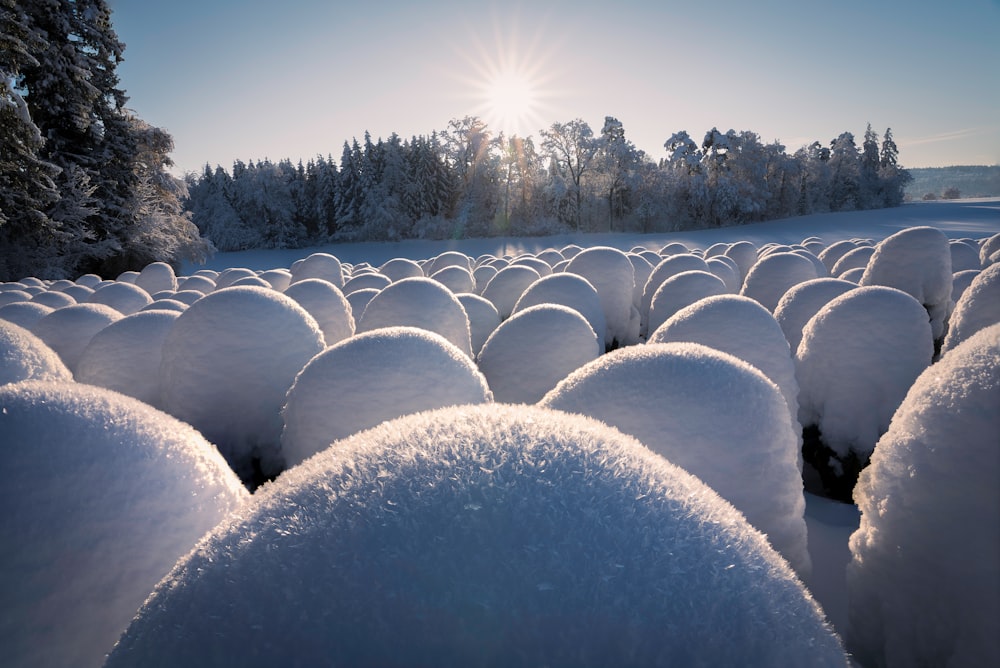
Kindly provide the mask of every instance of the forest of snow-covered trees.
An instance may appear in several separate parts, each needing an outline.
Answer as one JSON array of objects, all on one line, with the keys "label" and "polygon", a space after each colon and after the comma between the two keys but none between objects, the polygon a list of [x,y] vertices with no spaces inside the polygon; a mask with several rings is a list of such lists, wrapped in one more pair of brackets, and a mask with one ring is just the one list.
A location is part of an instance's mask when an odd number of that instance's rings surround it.
[{"label": "forest of snow-covered trees", "polygon": [[211,249],[183,209],[184,185],[167,172],[174,140],[162,129],[151,126],[126,107],[127,98],[116,73],[125,51],[111,24],[111,12],[105,0],[0,0],[0,280],[12,280],[29,275],[55,279],[90,272],[113,276],[158,260],[173,262],[201,257]]},{"label": "forest of snow-covered trees", "polygon": [[24,277],[61,278],[90,273],[111,276],[158,261],[199,260],[215,249],[291,248],[326,242],[550,234],[565,231],[667,231],[741,224],[801,214],[898,206],[910,174],[900,167],[891,129],[880,138],[869,126],[859,147],[854,135],[846,131],[826,145],[818,141],[789,154],[779,142],[764,144],[755,132],[709,130],[700,144],[682,130],[665,141],[666,157],[649,156],[628,140],[622,123],[609,115],[598,134],[582,119],[554,123],[536,140],[495,133],[477,116],[452,120],[444,131],[419,136],[345,142],[339,162],[329,155],[294,165],[290,160],[235,162],[230,173],[220,166],[179,180],[169,174],[174,139],[163,129],[151,126],[126,107],[127,97],[115,72],[125,51],[111,24],[111,12],[105,0],[0,0],[0,281]]},{"label": "forest of snow-covered trees", "polygon": [[878,208],[901,204],[909,173],[898,165],[898,150],[888,128],[881,139],[868,125],[860,148],[853,134],[845,131],[826,146],[818,141],[791,154],[779,143],[763,144],[756,132],[709,130],[700,145],[685,132],[674,133],[664,144],[667,156],[657,161],[632,145],[621,122],[609,115],[598,135],[580,118],[543,129],[538,146],[532,137],[495,135],[479,117],[452,120],[446,130],[404,140],[394,133],[387,139],[345,141],[339,162],[320,156],[307,162],[237,161],[230,172],[218,166],[187,178],[190,197],[186,205],[199,229],[220,250],[296,247],[328,242],[546,234],[567,231],[669,231],[748,223],[810,213]]}]

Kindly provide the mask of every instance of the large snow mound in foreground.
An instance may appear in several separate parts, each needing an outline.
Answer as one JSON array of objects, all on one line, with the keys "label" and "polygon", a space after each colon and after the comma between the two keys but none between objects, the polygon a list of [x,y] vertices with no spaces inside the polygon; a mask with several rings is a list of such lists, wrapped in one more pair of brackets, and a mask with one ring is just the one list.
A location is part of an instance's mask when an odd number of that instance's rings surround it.
[{"label": "large snow mound in foreground", "polygon": [[854,494],[862,513],[860,528],[850,537],[853,559],[848,568],[850,643],[865,665],[906,666],[995,666],[1000,664],[1000,498],[997,482],[1000,477],[1000,325],[994,325],[969,338],[920,375],[896,412],[888,432],[879,440],[869,467],[862,472]]},{"label": "large snow mound in foreground", "polygon": [[163,344],[160,374],[163,405],[168,412],[194,426],[216,445],[244,481],[251,481],[256,473],[272,477],[284,468],[279,444],[282,427],[281,411],[286,394],[296,375],[309,360],[325,348],[323,336],[315,319],[291,298],[267,288],[245,286],[224,288],[207,295],[193,304],[176,319]]},{"label": "large snow mound in foreground", "polygon": [[29,331],[13,323],[0,319],[0,385],[30,380],[73,381],[73,376],[57,354],[40,339]]},{"label": "large snow mound in foreground", "polygon": [[200,666],[220,657],[235,665],[497,665],[510,666],[649,665],[846,666],[846,657],[818,607],[785,563],[743,517],[701,482],[619,432],[590,419],[530,407],[494,405],[452,408],[405,417],[349,438],[262,488],[240,516],[219,526],[160,583],[110,657],[107,666]]},{"label": "large snow mound in foreground", "polygon": [[248,498],[246,491],[213,446],[190,427],[138,401],[110,391],[75,383],[28,382],[0,387],[0,455],[3,459],[4,484],[0,488],[0,598],[3,602],[0,630],[4,666],[98,666],[157,582],[211,528]]},{"label": "large snow mound in foreground", "polygon": [[287,466],[297,464],[342,438],[403,415],[452,405],[482,403],[492,399],[486,380],[469,357],[438,334],[411,327],[391,327],[360,334],[327,349],[312,359],[298,375],[289,391],[283,411],[284,429],[281,440]]},{"label": "large snow mound in foreground", "polygon": [[755,527],[767,534],[775,547],[802,575],[809,572],[802,480],[798,463],[798,442],[786,404],[777,386],[757,369],[730,355],[693,343],[665,343],[630,347],[611,352],[573,373],[545,396],[540,405],[596,418],[636,438],[656,452],[701,479],[740,510]]}]

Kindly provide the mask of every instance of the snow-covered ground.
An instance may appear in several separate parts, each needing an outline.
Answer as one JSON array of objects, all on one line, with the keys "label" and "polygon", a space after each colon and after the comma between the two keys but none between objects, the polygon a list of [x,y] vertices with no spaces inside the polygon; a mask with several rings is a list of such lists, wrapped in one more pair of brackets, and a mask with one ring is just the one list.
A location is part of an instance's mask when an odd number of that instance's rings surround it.
[{"label": "snow-covered ground", "polygon": [[[242,664],[262,656],[309,664],[321,655],[387,660],[411,642],[411,660],[608,663],[662,659],[717,663],[736,656],[755,665],[835,665],[845,658],[815,616],[815,603],[863,665],[1000,665],[1000,492],[1000,323],[1000,199],[917,202],[894,209],[809,216],[742,227],[654,235],[620,234],[364,244],[218,254],[203,266],[152,265],[141,272],[48,283],[29,277],[0,287],[0,451],[14,471],[31,470],[31,480],[0,488],[0,503],[20,510],[0,522],[0,645],[16,648],[11,665],[30,665],[41,657],[97,665],[105,639],[127,630],[130,612],[170,564],[134,562],[130,576],[113,579],[86,551],[128,559],[165,546],[156,531],[123,529],[133,541],[119,550],[123,502],[136,522],[176,514],[163,495],[206,498],[166,546],[170,561],[195,547],[193,537],[216,525],[157,587],[111,660],[115,666],[177,661],[216,665],[208,651]],[[852,489],[856,460],[874,451],[873,465],[862,472],[858,506],[817,495],[832,478]],[[69,566],[83,587],[74,608],[59,604]],[[24,501],[27,489],[87,517],[69,527],[59,507]],[[247,499],[223,460],[251,487],[280,474]],[[81,441],[95,451],[83,466],[68,456]],[[328,620],[375,611],[355,629]],[[506,633],[505,647],[492,647],[488,628]],[[445,638],[427,634],[435,623],[450,625]],[[91,607],[109,611],[99,620],[78,613]],[[389,644],[373,628],[399,631]]]}]

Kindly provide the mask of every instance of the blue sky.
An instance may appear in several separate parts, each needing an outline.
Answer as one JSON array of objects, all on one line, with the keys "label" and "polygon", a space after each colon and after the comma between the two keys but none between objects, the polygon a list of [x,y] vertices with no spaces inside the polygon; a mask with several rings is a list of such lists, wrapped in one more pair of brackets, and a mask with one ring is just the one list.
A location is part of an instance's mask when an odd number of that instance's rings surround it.
[{"label": "blue sky", "polygon": [[861,139],[868,122],[880,133],[891,126],[905,167],[1000,163],[1000,0],[952,0],[948,3],[913,0],[721,0],[477,2],[368,0],[341,4],[322,0],[171,0],[109,0],[114,28],[127,47],[119,73],[132,107],[144,120],[168,130],[174,136],[177,171],[200,170],[205,163],[230,168],[234,160],[300,158],[329,154],[339,160],[343,141],[370,131],[373,137],[424,135],[446,128],[451,119],[478,114],[493,127],[540,139],[540,128],[581,117],[597,132],[608,114],[622,120],[628,138],[654,158],[664,157],[663,142],[680,129],[699,141],[710,128],[756,131],[765,142],[779,140],[790,152],[817,139],[825,144],[845,130]]}]

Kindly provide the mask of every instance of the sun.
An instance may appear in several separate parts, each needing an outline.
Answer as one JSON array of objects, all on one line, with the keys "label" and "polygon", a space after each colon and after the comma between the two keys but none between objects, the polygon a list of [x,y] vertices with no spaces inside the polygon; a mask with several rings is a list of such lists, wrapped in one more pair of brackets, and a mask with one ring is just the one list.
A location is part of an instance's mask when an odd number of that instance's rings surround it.
[{"label": "sun", "polygon": [[484,83],[483,91],[485,119],[488,125],[508,135],[525,134],[524,126],[537,114],[538,95],[535,84],[525,73],[512,70],[507,70],[496,73],[491,80]]},{"label": "sun", "polygon": [[[451,72],[459,89],[463,91],[465,113],[481,118],[494,135],[529,137],[551,122],[552,102],[562,95],[556,83],[561,75],[557,53],[559,42],[553,39],[543,24],[532,24],[539,30],[528,38],[523,33],[524,23],[511,16],[484,21],[466,31],[471,38],[458,49],[459,72]],[[492,27],[492,35],[480,33]]]}]

